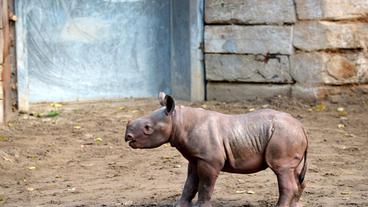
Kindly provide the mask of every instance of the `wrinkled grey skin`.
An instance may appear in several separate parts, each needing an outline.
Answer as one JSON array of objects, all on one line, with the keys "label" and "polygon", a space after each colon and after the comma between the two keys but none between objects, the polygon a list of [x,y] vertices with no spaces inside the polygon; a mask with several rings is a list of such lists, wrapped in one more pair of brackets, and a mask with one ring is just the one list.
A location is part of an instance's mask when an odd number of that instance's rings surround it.
[{"label": "wrinkled grey skin", "polygon": [[147,115],[128,123],[124,140],[133,148],[155,148],[165,143],[169,143],[178,150],[189,162],[187,179],[180,199],[176,205],[181,207],[192,206],[192,200],[198,192],[197,206],[211,206],[210,200],[212,195],[215,183],[220,171],[236,173],[254,173],[265,169],[269,167],[274,171],[277,177],[279,189],[279,198],[276,206],[285,207],[301,207],[299,200],[305,185],[303,181],[306,170],[306,159],[308,142],[305,132],[301,123],[288,114],[268,109],[260,110],[246,114],[234,115],[228,115],[202,109],[180,106],[175,108],[174,98],[161,92],[159,97],[162,107]]}]

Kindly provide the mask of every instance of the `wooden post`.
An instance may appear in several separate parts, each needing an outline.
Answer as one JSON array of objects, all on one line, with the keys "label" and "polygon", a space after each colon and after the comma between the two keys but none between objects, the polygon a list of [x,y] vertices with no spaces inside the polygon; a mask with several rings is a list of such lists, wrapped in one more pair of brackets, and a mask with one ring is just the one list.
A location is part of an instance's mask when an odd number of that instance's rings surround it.
[{"label": "wooden post", "polygon": [[0,16],[1,20],[0,27],[0,54],[1,76],[0,85],[1,89],[0,98],[0,122],[3,123],[9,120],[13,114],[12,112],[16,110],[13,106],[13,99],[15,87],[11,87],[12,79],[12,59],[15,60],[14,55],[11,55],[12,51],[12,46],[13,42],[12,40],[14,36],[13,34],[14,28],[13,29],[14,24],[9,22],[9,14],[13,18],[15,17],[12,12],[13,6],[13,0],[0,0]]},{"label": "wooden post", "polygon": [[4,114],[4,104],[3,97],[4,99],[3,91],[4,93],[3,86],[3,80],[4,62],[4,21],[4,17],[5,15],[3,11],[4,3],[5,0],[0,0],[0,123],[3,123],[5,119]]}]

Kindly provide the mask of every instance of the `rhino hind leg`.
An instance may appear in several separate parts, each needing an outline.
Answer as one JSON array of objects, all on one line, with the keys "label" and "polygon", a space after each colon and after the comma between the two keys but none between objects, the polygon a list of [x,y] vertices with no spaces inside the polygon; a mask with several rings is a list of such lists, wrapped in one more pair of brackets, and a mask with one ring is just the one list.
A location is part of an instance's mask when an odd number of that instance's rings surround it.
[{"label": "rhino hind leg", "polygon": [[[304,181],[304,174],[305,176],[306,166],[306,158],[305,156],[302,162],[301,162],[295,170],[295,177],[297,181],[298,187],[298,191],[291,203],[291,207],[302,207],[302,205],[299,201],[303,191],[306,185]],[[302,177],[303,179],[301,179]]]},{"label": "rhino hind leg", "polygon": [[[279,207],[302,207],[301,203],[299,201],[303,191],[305,187],[305,183],[300,181],[300,176],[301,170],[298,165],[296,168],[288,166],[287,167],[271,166],[271,168],[275,173],[277,177],[279,192],[279,198],[276,206]],[[301,166],[304,163],[300,163]]]},{"label": "rhino hind leg", "polygon": [[279,169],[275,172],[277,176],[279,189],[279,198],[278,202],[276,206],[281,207],[302,207],[302,205],[299,201],[303,191],[305,187],[305,183],[300,183],[299,178],[299,174],[296,169],[288,168],[290,169]]},{"label": "rhino hind leg", "polygon": [[279,198],[276,206],[281,207],[301,207],[299,200],[305,186],[304,182],[303,182],[306,169],[306,159],[307,139],[302,129],[288,127],[290,128],[282,127],[276,127],[274,132],[266,148],[265,155],[265,159],[269,167],[273,170],[277,177],[279,190]]},{"label": "rhino hind leg", "polygon": [[279,191],[279,197],[278,201],[276,205],[278,207],[289,207],[296,196],[298,192],[298,187],[293,169],[284,169],[279,171],[275,172],[277,176]]},{"label": "rhino hind leg", "polygon": [[302,207],[301,203],[299,201],[303,191],[305,187],[305,183],[300,181],[300,172],[299,166],[295,168],[295,167],[286,166],[288,167],[282,167],[278,166],[270,166],[270,167],[275,173],[277,177],[279,192],[279,198],[276,206],[279,207]]}]

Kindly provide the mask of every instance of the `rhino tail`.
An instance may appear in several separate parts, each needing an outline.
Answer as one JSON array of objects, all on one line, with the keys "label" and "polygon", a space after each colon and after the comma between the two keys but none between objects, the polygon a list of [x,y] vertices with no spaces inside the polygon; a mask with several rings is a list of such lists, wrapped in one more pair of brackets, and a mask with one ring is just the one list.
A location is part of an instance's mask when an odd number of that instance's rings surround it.
[{"label": "rhino tail", "polygon": [[302,184],[304,180],[307,169],[307,159],[308,143],[308,139],[307,134],[304,128],[303,127],[303,132],[305,136],[305,138],[307,142],[307,146],[304,153],[304,161],[303,166],[299,175],[299,183]]},{"label": "rhino tail", "polygon": [[302,169],[299,175],[299,183],[302,184],[304,180],[307,169],[307,150],[306,148],[304,155],[304,161]]}]

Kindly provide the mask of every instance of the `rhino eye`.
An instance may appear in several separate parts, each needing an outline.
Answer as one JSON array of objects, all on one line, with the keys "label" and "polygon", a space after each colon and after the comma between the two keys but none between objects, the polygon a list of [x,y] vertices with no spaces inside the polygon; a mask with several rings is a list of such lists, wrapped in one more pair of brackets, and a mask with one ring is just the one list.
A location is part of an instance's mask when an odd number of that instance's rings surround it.
[{"label": "rhino eye", "polygon": [[153,129],[151,125],[145,125],[144,128],[144,134],[148,135],[153,133]]}]

